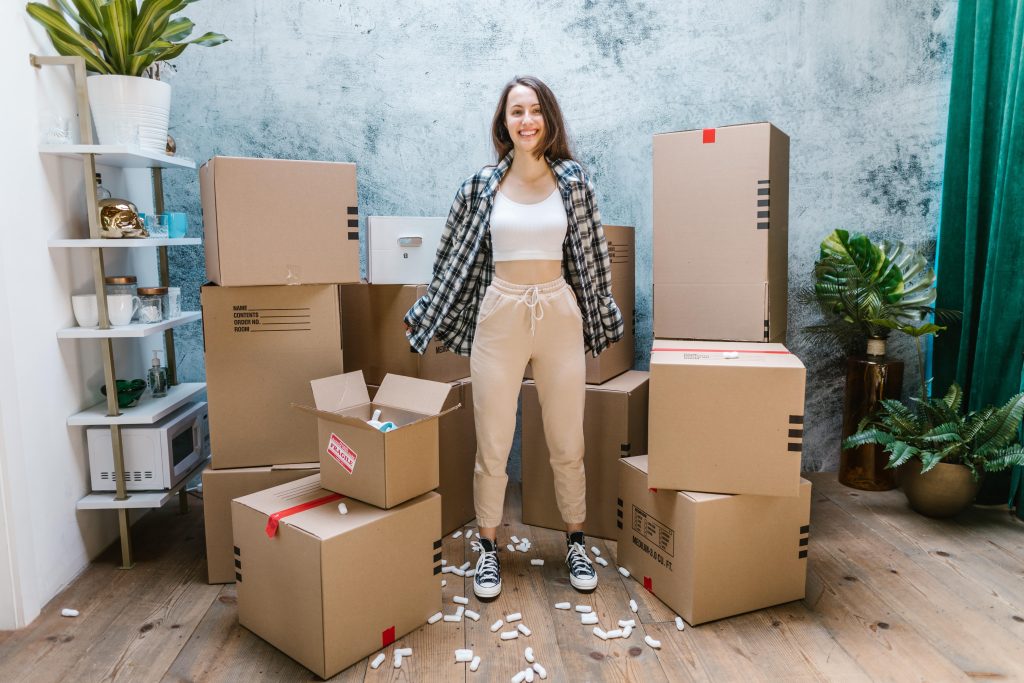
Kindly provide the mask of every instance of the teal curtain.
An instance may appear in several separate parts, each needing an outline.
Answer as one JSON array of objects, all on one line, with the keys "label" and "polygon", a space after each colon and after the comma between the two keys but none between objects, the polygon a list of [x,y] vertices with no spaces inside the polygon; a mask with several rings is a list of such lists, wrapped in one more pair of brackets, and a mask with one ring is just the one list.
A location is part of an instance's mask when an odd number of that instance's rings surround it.
[{"label": "teal curtain", "polygon": [[[957,19],[937,259],[937,306],[962,311],[964,319],[935,340],[933,362],[936,392],[941,393],[953,380],[962,384],[971,410],[1004,402],[1019,390],[1024,360],[1024,110],[1024,0],[960,0]],[[988,477],[977,501],[984,503],[1006,503],[1010,494],[1011,474]],[[1020,483],[1023,474],[1019,471],[1012,475]]]}]

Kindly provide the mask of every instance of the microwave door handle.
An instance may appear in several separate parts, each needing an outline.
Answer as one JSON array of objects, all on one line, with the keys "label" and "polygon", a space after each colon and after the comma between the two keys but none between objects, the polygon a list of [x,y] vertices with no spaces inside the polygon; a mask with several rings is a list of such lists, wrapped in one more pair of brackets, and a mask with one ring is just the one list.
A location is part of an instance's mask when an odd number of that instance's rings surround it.
[{"label": "microwave door handle", "polygon": [[399,236],[397,239],[398,245],[403,248],[420,247],[423,243],[423,237],[418,235],[407,235],[405,236]]},{"label": "microwave door handle", "polygon": [[203,445],[200,440],[200,436],[199,421],[197,420],[193,422],[192,428],[193,446],[196,452],[201,454]]}]

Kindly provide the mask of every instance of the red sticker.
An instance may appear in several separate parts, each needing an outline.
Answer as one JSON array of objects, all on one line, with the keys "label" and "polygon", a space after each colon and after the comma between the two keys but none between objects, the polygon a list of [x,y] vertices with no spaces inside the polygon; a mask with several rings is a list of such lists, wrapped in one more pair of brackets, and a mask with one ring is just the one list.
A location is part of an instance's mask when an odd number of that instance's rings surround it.
[{"label": "red sticker", "polygon": [[655,488],[649,488],[649,492],[653,493],[657,493],[659,489]]},{"label": "red sticker", "polygon": [[716,130],[713,128],[706,128],[702,130],[703,134],[703,144],[715,143],[716,139]]},{"label": "red sticker", "polygon": [[332,433],[327,446],[327,453],[343,468],[351,475],[356,464],[357,456],[356,452],[354,451],[334,433]]},{"label": "red sticker", "polygon": [[643,578],[643,585],[645,589],[649,592],[653,594],[654,593],[653,588],[653,583],[651,577],[645,576]]},{"label": "red sticker", "polygon": [[395,626],[392,626],[382,631],[382,647],[386,647],[391,644],[395,642]]}]

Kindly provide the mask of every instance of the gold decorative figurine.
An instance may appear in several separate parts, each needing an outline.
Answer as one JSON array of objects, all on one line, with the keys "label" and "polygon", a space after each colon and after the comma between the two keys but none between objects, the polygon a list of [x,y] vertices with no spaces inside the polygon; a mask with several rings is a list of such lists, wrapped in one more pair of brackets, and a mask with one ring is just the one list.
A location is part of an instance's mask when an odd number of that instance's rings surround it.
[{"label": "gold decorative figurine", "polygon": [[101,226],[101,238],[145,238],[149,235],[135,205],[128,200],[115,198],[98,201]]}]

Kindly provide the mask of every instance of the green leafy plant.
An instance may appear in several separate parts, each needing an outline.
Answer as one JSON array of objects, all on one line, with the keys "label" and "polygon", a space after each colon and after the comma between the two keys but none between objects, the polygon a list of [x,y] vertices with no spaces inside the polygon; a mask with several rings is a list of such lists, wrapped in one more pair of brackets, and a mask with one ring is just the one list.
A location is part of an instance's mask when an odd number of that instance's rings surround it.
[{"label": "green leafy plant", "polygon": [[819,258],[814,267],[815,282],[813,288],[804,289],[800,298],[806,303],[816,302],[826,319],[824,324],[808,326],[804,329],[812,336],[851,351],[868,338],[886,339],[894,329],[917,338],[942,331],[946,327],[926,320],[933,313],[942,321],[955,316],[949,312],[935,309],[934,272],[923,255],[898,241],[886,241],[878,245],[864,235],[837,229],[821,242]]},{"label": "green leafy plant", "polygon": [[1024,417],[1024,393],[1019,393],[998,408],[990,406],[978,411],[963,412],[962,407],[963,394],[960,386],[954,383],[943,398],[915,398],[913,408],[897,400],[883,399],[879,410],[860,422],[857,432],[843,441],[843,448],[854,448],[867,444],[880,444],[889,455],[888,468],[899,467],[914,458],[921,460],[923,474],[941,463],[963,464],[978,481],[982,473],[1001,471],[1017,465],[1024,465],[1024,448],[1018,439],[1017,431]]},{"label": "green leafy plant", "polygon": [[62,11],[38,2],[29,2],[25,11],[44,26],[55,48],[62,55],[83,57],[89,72],[140,77],[156,63],[169,61],[177,57],[190,45],[216,46],[229,40],[222,34],[209,32],[189,41],[184,41],[192,32],[195,24],[187,18],[172,16],[196,0],[143,0],[140,6],[135,0],[56,0]]}]

